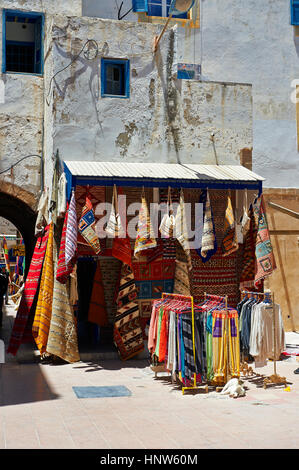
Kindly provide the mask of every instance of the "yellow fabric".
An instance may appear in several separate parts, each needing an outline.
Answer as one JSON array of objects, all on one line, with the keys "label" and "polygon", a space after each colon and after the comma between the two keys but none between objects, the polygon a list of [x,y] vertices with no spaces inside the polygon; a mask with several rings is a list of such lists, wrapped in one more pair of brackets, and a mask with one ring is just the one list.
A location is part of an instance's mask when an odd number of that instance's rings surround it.
[{"label": "yellow fabric", "polygon": [[53,262],[53,223],[50,223],[49,234],[43,267],[38,298],[32,329],[32,333],[38,348],[42,355],[46,350],[51,317],[53,294],[54,277]]}]

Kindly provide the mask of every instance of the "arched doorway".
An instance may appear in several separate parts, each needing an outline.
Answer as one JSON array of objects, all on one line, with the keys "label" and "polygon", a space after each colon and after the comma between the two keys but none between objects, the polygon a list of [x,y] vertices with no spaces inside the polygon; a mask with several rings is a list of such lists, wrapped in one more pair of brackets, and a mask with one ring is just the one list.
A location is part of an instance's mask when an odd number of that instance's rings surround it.
[{"label": "arched doorway", "polygon": [[35,238],[34,234],[36,217],[34,210],[21,200],[9,194],[0,191],[0,216],[6,219],[14,225],[23,237],[26,252],[25,261],[25,276],[27,275],[35,244]]}]

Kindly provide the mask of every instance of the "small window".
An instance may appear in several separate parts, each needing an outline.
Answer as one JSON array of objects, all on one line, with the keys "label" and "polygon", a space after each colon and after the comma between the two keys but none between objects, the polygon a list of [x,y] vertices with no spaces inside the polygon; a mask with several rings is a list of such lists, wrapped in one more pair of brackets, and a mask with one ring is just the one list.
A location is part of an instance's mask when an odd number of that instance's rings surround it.
[{"label": "small window", "polygon": [[291,0],[291,24],[294,25],[299,25],[299,0]]},{"label": "small window", "polygon": [[102,59],[101,64],[101,97],[116,97],[129,98],[130,83],[129,82],[129,60],[124,60]]},{"label": "small window", "polygon": [[43,15],[38,13],[27,13],[16,11],[3,10],[3,50],[2,73],[10,72],[43,74],[43,45],[42,41],[43,31]]},{"label": "small window", "polygon": [[[172,0],[148,0],[148,16],[163,17],[168,17],[169,15],[169,10],[171,3]],[[186,13],[181,14],[183,15],[173,15],[173,19],[174,18],[188,19],[188,12]]]}]

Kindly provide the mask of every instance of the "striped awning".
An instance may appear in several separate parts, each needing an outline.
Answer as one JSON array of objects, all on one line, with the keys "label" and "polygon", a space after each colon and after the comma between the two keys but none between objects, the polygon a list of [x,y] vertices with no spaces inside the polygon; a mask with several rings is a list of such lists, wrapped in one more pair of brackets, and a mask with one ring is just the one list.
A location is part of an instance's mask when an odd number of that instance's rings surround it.
[{"label": "striped awning", "polygon": [[191,164],[144,163],[108,162],[83,161],[64,161],[64,168],[68,183],[68,193],[78,185],[92,185],[111,186],[115,184],[118,186],[173,187],[194,188],[225,189],[257,189],[261,191],[264,178],[256,174],[250,170],[240,165],[213,165]]}]

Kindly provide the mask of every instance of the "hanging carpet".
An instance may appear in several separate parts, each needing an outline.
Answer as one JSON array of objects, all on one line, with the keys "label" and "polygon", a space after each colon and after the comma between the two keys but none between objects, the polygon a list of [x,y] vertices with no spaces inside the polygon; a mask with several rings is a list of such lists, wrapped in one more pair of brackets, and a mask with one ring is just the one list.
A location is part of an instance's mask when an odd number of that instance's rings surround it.
[{"label": "hanging carpet", "polygon": [[102,275],[100,262],[98,260],[96,270],[94,277],[93,282],[92,292],[89,305],[88,317],[88,321],[96,324],[103,327],[108,325],[108,320],[106,306],[105,301],[104,288],[102,279]]},{"label": "hanging carpet", "polygon": [[37,238],[37,240],[26,280],[24,285],[24,289],[23,293],[13,327],[8,347],[7,352],[16,355],[19,347],[22,343],[32,342],[33,339],[32,334],[32,326],[33,318],[32,314],[34,302],[37,296],[42,268],[49,234],[49,226],[47,226],[43,235]]},{"label": "hanging carpet", "polygon": [[56,274],[56,278],[59,282],[64,283],[66,283],[69,276],[73,270],[73,266],[72,262],[67,263],[65,258],[66,250],[65,252],[66,237],[66,233],[69,213],[67,207],[67,211],[66,211],[63,225],[61,238],[59,252],[58,262]]}]

